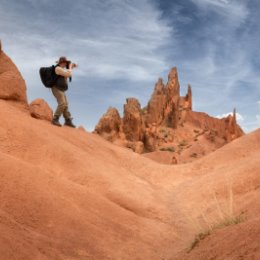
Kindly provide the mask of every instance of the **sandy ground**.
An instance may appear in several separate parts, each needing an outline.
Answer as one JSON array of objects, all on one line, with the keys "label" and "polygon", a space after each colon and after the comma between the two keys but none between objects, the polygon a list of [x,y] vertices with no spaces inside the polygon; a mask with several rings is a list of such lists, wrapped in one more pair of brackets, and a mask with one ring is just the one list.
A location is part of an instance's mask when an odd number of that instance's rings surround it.
[{"label": "sandy ground", "polygon": [[[260,129],[240,138],[206,156],[191,163],[180,165],[163,165],[123,148],[114,145],[93,134],[88,133],[81,129],[73,129],[66,127],[58,128],[45,121],[37,120],[29,116],[29,112],[19,104],[0,100],[0,259],[7,260],[19,259],[32,260],[63,259],[128,260],[217,259],[256,259],[260,259]],[[212,231],[190,251],[195,235]],[[235,225],[222,226],[223,222],[231,221],[241,215],[242,222]]]}]

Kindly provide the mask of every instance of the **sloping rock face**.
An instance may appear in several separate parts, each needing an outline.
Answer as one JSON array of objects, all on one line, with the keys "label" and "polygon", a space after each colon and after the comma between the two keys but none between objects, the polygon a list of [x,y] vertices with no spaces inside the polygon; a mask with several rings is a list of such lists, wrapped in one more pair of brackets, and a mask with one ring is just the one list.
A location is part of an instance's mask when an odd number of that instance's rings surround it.
[{"label": "sloping rock face", "polygon": [[31,103],[29,107],[31,116],[38,119],[44,120],[51,121],[53,116],[53,112],[51,108],[50,107],[47,102],[42,99],[36,99]]},{"label": "sloping rock face", "polygon": [[[168,83],[165,85],[160,77],[157,82],[151,97],[147,105],[142,109],[137,99],[133,98],[128,98],[124,108],[124,115],[122,121],[117,110],[117,125],[110,115],[105,121],[101,119],[95,131],[102,136],[106,133],[106,139],[130,148],[135,151],[142,152],[169,151],[173,153],[174,162],[188,162],[205,155],[213,151],[227,143],[243,135],[243,131],[238,125],[236,121],[236,111],[234,110],[233,116],[221,119],[211,117],[205,113],[197,112],[192,111],[192,90],[189,84],[186,96],[180,96],[180,87],[177,69],[173,67],[168,76]],[[109,131],[105,130],[107,125],[109,125]],[[157,156],[150,156],[151,159]]]},{"label": "sloping rock face", "polygon": [[234,108],[233,116],[229,115],[228,117],[221,119],[211,117],[205,113],[191,111],[186,115],[186,119],[187,121],[192,123],[195,127],[209,131],[214,132],[214,135],[222,138],[226,141],[229,142],[243,135],[243,131],[240,127],[236,122],[236,111]]},{"label": "sloping rock face", "polygon": [[27,104],[26,87],[25,82],[17,68],[10,58],[2,51],[2,45],[0,41],[0,99],[19,101]]}]

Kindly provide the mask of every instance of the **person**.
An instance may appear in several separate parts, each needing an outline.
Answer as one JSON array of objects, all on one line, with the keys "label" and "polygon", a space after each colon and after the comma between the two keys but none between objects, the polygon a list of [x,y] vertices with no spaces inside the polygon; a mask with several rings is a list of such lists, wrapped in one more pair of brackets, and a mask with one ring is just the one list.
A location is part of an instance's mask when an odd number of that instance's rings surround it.
[{"label": "person", "polygon": [[53,117],[52,124],[57,126],[61,126],[60,122],[59,121],[60,116],[63,115],[65,121],[64,125],[75,128],[76,126],[73,124],[71,114],[69,111],[68,101],[65,93],[68,89],[68,79],[69,77],[71,81],[72,73],[72,69],[76,67],[77,65],[73,63],[72,63],[65,57],[60,57],[58,61],[56,61],[57,65],[55,67],[55,74],[57,75],[57,79],[55,84],[51,89],[53,94],[57,101],[58,105]]}]

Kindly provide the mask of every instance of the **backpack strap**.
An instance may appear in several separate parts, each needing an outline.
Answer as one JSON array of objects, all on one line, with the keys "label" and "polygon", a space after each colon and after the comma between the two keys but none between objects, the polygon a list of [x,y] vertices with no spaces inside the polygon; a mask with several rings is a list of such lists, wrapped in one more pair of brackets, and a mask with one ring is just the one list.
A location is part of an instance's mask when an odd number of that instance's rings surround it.
[{"label": "backpack strap", "polygon": [[[60,66],[59,65],[60,64],[58,64],[54,66],[53,64],[54,72],[56,74],[55,71],[56,67]],[[69,77],[69,82],[73,81],[72,80],[72,77]],[[61,75],[57,75],[59,77]]]}]

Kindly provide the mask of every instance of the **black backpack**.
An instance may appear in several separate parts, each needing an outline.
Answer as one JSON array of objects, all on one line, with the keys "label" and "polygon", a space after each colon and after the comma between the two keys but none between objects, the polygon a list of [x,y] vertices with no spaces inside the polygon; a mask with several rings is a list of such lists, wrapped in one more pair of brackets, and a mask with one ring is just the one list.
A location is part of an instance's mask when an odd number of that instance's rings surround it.
[{"label": "black backpack", "polygon": [[51,88],[55,85],[58,78],[58,76],[55,72],[56,65],[55,67],[54,65],[50,67],[41,67],[39,71],[40,76],[41,80],[45,87],[50,88]]}]

